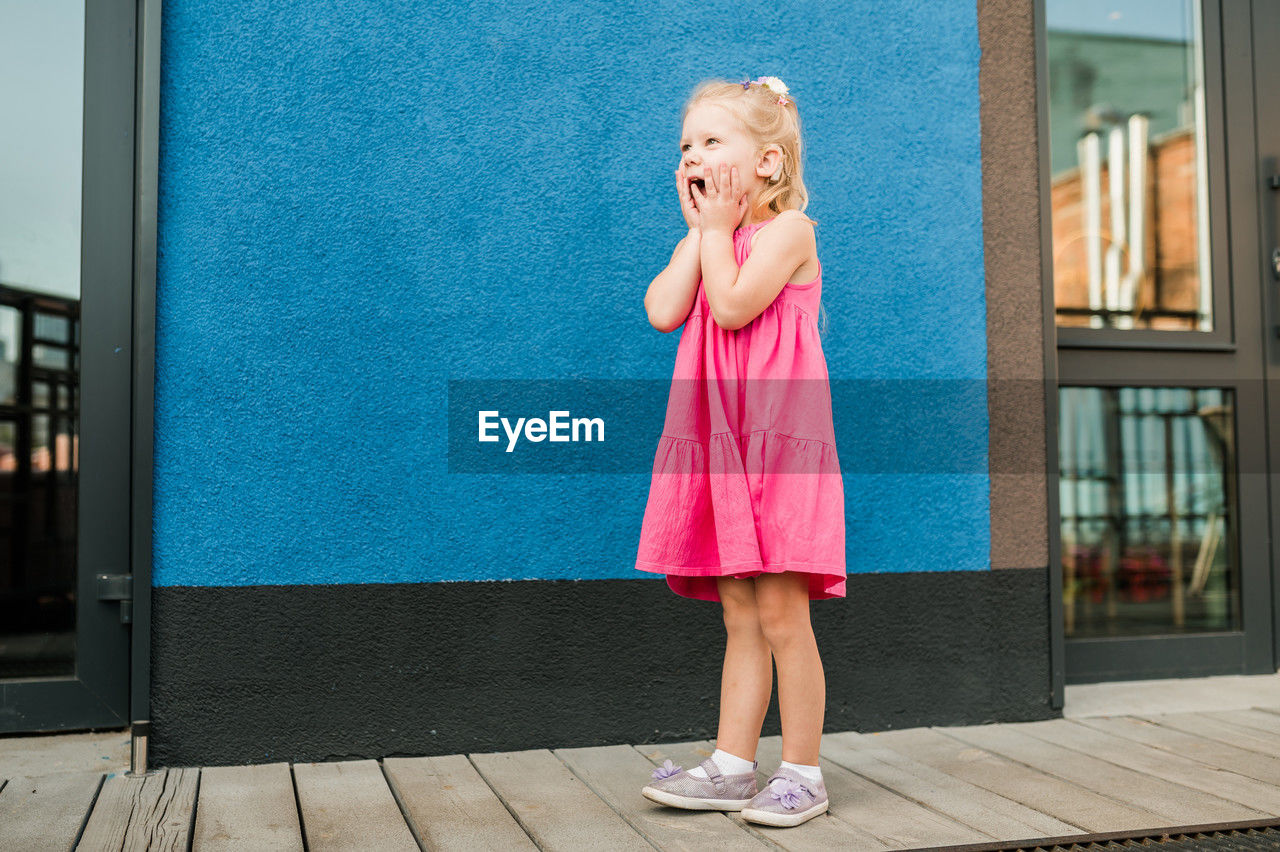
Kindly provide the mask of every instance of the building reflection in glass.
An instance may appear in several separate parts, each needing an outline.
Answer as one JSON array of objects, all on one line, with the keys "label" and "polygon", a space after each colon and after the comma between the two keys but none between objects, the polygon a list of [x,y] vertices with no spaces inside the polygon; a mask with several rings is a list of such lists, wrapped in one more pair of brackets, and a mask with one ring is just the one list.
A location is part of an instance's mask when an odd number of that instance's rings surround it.
[{"label": "building reflection in glass", "polygon": [[83,2],[42,3],[35,0],[0,0],[0,101],[5,132],[0,135],[0,679],[74,676],[76,663],[76,625],[82,189],[85,37]]},{"label": "building reflection in glass", "polygon": [[77,549],[79,302],[0,285],[0,557],[0,640],[6,652],[0,655],[0,677],[74,675],[74,656],[66,646],[74,640]]},{"label": "building reflection in glass", "polygon": [[1046,0],[1054,285],[1057,325],[1071,326],[1211,331],[1213,327],[1209,235],[1201,8],[1198,0],[1173,0],[1155,5],[1147,0],[1112,0],[1104,5],[1066,0]]},{"label": "building reflection in glass", "polygon": [[1236,505],[1233,398],[1231,389],[1160,387],[1060,387],[1059,439],[1062,561],[1065,634],[1068,638],[1136,636],[1240,629],[1238,516]]}]

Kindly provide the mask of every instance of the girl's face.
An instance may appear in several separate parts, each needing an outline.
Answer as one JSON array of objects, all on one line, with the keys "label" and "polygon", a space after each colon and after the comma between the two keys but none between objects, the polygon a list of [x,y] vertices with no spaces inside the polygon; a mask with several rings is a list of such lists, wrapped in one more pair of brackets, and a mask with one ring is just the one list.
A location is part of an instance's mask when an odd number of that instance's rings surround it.
[{"label": "girl's face", "polygon": [[[705,101],[692,106],[684,121],[680,143],[682,173],[685,181],[702,185],[705,177],[705,168],[710,167],[713,175],[718,175],[721,163],[738,167],[739,180],[751,202],[765,184],[765,178],[758,173],[768,158],[763,156],[756,142],[734,114],[725,107]],[[766,176],[777,164],[769,162]],[[696,203],[697,195],[691,192]]]}]

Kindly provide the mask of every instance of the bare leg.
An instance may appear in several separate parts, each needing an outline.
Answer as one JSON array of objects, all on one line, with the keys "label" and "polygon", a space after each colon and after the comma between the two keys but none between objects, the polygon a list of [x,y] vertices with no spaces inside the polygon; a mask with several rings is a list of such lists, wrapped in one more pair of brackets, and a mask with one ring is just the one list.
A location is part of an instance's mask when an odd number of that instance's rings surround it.
[{"label": "bare leg", "polygon": [[811,624],[807,575],[795,572],[776,573],[756,576],[756,598],[761,628],[772,651],[778,673],[779,704],[783,739],[783,761],[805,765],[817,765],[825,710],[825,676]]},{"label": "bare leg", "polygon": [[773,686],[773,663],[769,647],[761,630],[756,603],[754,579],[738,579],[719,577],[717,583],[722,602],[727,636],[722,677],[719,725],[716,747],[737,757],[753,761]]}]

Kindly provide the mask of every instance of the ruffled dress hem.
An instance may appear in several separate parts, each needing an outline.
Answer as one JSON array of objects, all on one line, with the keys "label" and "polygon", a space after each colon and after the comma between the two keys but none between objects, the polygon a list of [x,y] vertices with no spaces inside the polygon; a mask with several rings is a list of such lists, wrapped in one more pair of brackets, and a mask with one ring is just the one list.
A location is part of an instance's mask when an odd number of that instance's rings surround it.
[{"label": "ruffled dress hem", "polygon": [[794,562],[764,565],[758,562],[737,564],[726,566],[675,566],[637,560],[635,568],[642,571],[666,574],[668,585],[675,594],[690,598],[717,602],[721,600],[717,583],[719,577],[742,579],[753,578],[765,573],[775,574],[789,571],[808,575],[810,600],[814,600],[846,597],[847,570],[842,566],[818,563]]}]

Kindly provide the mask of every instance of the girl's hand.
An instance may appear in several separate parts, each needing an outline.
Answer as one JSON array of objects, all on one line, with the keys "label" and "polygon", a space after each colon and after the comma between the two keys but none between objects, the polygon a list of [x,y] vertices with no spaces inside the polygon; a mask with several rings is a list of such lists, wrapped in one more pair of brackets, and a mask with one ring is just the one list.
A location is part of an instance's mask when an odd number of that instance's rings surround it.
[{"label": "girl's hand", "polygon": [[722,231],[731,233],[738,225],[747,208],[748,200],[739,183],[737,168],[721,163],[718,175],[709,167],[704,167],[705,177],[705,189],[695,190],[697,194],[694,200],[699,214],[700,222],[699,228],[704,232]]},{"label": "girl's hand", "polygon": [[675,173],[677,177],[677,189],[684,218],[688,226],[691,230],[699,227],[700,217],[690,192],[690,183],[684,177],[681,169],[677,169]]}]

